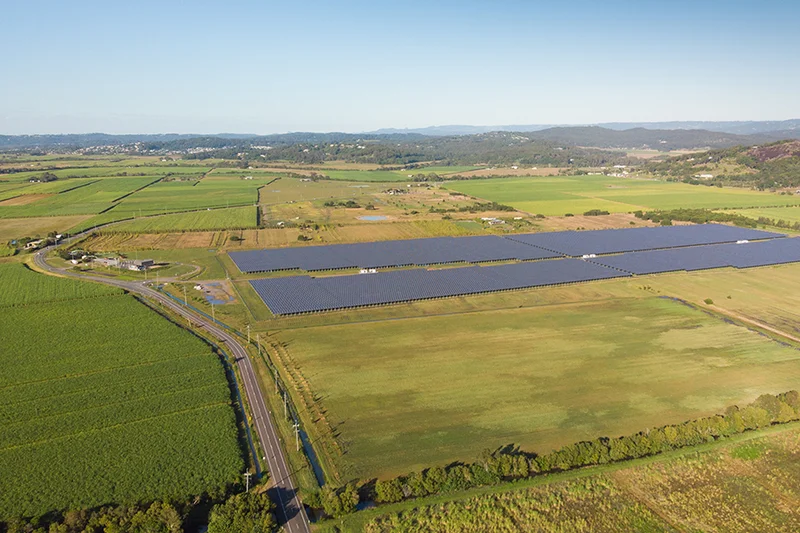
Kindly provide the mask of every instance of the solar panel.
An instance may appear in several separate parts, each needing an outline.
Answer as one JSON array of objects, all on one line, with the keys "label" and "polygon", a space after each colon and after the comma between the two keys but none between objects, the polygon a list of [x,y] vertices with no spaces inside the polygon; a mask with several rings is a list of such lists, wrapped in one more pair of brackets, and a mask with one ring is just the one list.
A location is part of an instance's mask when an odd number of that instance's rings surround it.
[{"label": "solar panel", "polygon": [[607,254],[732,242],[747,240],[774,239],[785,235],[770,232],[717,224],[700,224],[698,225],[668,226],[584,231],[574,231],[512,235],[506,238],[573,257],[591,254]]},{"label": "solar panel", "polygon": [[533,260],[559,257],[559,254],[493,235],[471,237],[448,237],[320,246],[312,246],[288,248],[230,252],[230,256],[241,272],[263,272],[296,269],[315,271],[348,268],[375,268],[414,265],[420,266],[461,262],[479,262],[509,260]]},{"label": "solar panel", "polygon": [[710,245],[629,253],[590,259],[594,263],[639,275],[684,270],[690,271],[704,269],[729,267],[744,268],[794,262],[800,261],[800,238],[783,238],[754,242]]},{"label": "solar panel", "polygon": [[531,262],[482,267],[477,266],[427,270],[422,269],[404,270],[355,275],[316,278],[307,276],[296,276],[280,278],[252,280],[251,285],[274,314],[293,314],[455,296],[620,277],[630,274],[577,259],[564,259],[559,261]]}]

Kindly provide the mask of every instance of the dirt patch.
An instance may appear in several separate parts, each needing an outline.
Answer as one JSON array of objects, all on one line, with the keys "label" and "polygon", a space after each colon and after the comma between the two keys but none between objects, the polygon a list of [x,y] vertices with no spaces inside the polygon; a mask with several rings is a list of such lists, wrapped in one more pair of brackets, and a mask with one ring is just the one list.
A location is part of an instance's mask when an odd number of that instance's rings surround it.
[{"label": "dirt patch", "polygon": [[4,200],[0,202],[0,206],[19,206],[28,205],[49,197],[54,195],[50,194],[29,194],[27,195],[22,195]]},{"label": "dirt patch", "polygon": [[540,226],[543,231],[554,231],[575,230],[579,229],[592,230],[637,227],[652,227],[658,225],[650,221],[638,219],[634,215],[626,213],[595,216],[585,216],[581,215],[570,217],[547,217],[536,221]]}]

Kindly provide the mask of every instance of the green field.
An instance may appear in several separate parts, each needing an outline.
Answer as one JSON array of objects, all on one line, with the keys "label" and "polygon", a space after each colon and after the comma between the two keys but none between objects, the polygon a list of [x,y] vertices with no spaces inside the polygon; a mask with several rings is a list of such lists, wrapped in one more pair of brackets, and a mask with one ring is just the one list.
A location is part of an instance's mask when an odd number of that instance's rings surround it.
[{"label": "green field", "polygon": [[579,214],[592,209],[606,210],[613,213],[643,210],[689,208],[743,208],[765,206],[795,205],[800,203],[796,197],[742,189],[708,187],[660,181],[600,176],[575,176],[560,178],[505,178],[451,182],[446,184],[447,189],[512,206],[527,213],[560,216],[568,213]]},{"label": "green field", "polygon": [[765,208],[743,209],[730,211],[735,213],[755,219],[763,217],[778,221],[782,220],[792,224],[796,223],[800,223],[800,207],[780,207],[776,208]]},{"label": "green field", "polygon": [[251,206],[237,208],[208,210],[141,218],[116,224],[104,229],[103,232],[142,233],[153,233],[175,231],[191,231],[253,228],[257,226],[257,207]]},{"label": "green field", "polygon": [[800,513],[797,506],[789,503],[798,500],[800,477],[796,457],[800,450],[800,431],[796,424],[791,427],[759,432],[726,442],[702,447],[700,451],[687,451],[623,465],[557,475],[524,484],[525,488],[506,487],[502,489],[481,490],[464,496],[446,496],[392,506],[385,511],[367,511],[369,518],[353,514],[338,525],[341,532],[490,532],[540,531],[545,532],[605,532],[632,531],[665,532],[688,531],[717,531],[749,533],[754,531],[791,533],[800,529]]},{"label": "green field", "polygon": [[49,511],[182,498],[218,489],[237,481],[244,466],[232,400],[221,362],[204,342],[175,326],[120,290],[83,282],[51,277],[29,271],[18,263],[0,265],[0,337],[2,373],[0,383],[0,520],[18,516],[38,516]]},{"label": "green field", "polygon": [[93,214],[98,213],[113,206],[115,201],[139,189],[146,187],[159,178],[153,177],[139,177],[133,178],[112,178],[96,180],[82,180],[86,185],[46,197],[28,205],[0,205],[0,218]]},{"label": "green field", "polygon": [[396,171],[381,171],[377,170],[371,171],[349,170],[325,170],[324,174],[334,180],[355,181],[382,182],[408,181],[408,175],[416,172],[410,172],[400,173]]},{"label": "green field", "polygon": [[800,381],[800,352],[744,328],[736,326],[669,299],[646,297],[607,300],[600,302],[500,310],[286,330],[276,335],[291,357],[291,369],[303,376],[325,415],[316,427],[321,445],[335,431],[342,454],[326,453],[344,479],[394,475],[456,460],[473,460],[481,450],[514,443],[526,450],[542,452],[583,439],[632,433],[645,428],[712,414],[726,406],[754,399],[759,393],[789,390]]}]

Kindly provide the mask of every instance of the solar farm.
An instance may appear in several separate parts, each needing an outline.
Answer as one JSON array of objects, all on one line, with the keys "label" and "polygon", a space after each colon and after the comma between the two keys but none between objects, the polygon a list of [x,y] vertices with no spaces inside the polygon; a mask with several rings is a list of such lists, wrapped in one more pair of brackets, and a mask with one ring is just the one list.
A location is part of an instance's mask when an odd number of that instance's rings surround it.
[{"label": "solar farm", "polygon": [[[367,271],[355,275],[315,277],[306,275],[250,280],[252,287],[275,315],[287,315],[557,285],[672,271],[730,267],[744,268],[800,261],[800,239],[790,239],[781,234],[714,224],[577,232],[540,233],[506,237],[492,236],[411,240],[379,243],[240,252],[230,253],[232,259],[243,272],[262,272],[293,269],[313,271],[360,267]],[[422,266],[449,263],[475,263],[517,260],[510,264],[437,269],[416,269],[373,272],[377,267]]]}]

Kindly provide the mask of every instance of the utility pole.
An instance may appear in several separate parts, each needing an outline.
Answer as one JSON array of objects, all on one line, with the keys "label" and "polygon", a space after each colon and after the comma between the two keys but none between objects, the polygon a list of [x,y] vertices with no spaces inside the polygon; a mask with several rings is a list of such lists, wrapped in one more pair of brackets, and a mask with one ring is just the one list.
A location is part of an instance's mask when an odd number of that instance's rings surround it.
[{"label": "utility pole", "polygon": [[186,290],[186,286],[184,285],[183,284],[184,299],[184,303],[188,308],[188,302]]},{"label": "utility pole", "polygon": [[287,419],[288,419],[288,403],[287,394],[285,390],[284,393],[284,418]]},{"label": "utility pole", "polygon": [[213,302],[211,303],[212,317],[212,321],[216,322],[215,317],[215,307]]},{"label": "utility pole", "polygon": [[273,364],[273,373],[275,377],[275,386],[276,394],[280,393],[279,392],[279,384],[278,373],[277,369]]},{"label": "utility pole", "polygon": [[249,488],[250,478],[252,474],[249,472],[245,472],[244,475],[246,482],[246,492],[249,492]]},{"label": "utility pole", "polygon": [[257,345],[258,349],[258,354],[260,358],[261,356],[261,351],[260,338],[260,334],[257,333],[256,338]]},{"label": "utility pole", "polygon": [[247,324],[247,343],[250,344],[250,326],[251,325]]},{"label": "utility pole", "polygon": [[296,451],[299,451],[299,429],[300,425],[296,420],[293,425],[294,429],[295,429],[296,445]]}]

